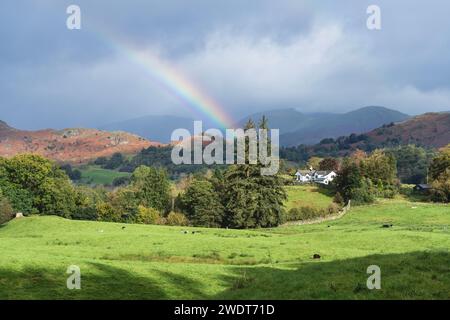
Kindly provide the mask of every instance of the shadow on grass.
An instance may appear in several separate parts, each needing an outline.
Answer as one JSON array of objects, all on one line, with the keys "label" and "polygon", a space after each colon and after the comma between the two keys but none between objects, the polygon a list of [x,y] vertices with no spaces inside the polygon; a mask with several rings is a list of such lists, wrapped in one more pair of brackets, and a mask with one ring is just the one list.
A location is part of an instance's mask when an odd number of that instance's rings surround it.
[{"label": "shadow on grass", "polygon": [[[297,265],[293,265],[288,269],[282,269],[265,266],[261,267],[235,268],[233,277],[232,275],[223,280],[231,284],[230,288],[214,297],[216,299],[450,299],[450,254],[446,252],[414,252],[406,254],[373,255],[359,258],[326,262],[313,261]],[[366,284],[367,278],[371,275],[366,273],[369,265],[378,265],[381,270],[381,290],[369,290]]]},{"label": "shadow on grass", "polygon": [[78,300],[91,299],[112,299],[116,300],[141,299],[166,299],[173,298],[166,292],[171,285],[177,284],[183,286],[184,290],[189,290],[195,295],[201,296],[201,290],[197,287],[198,283],[186,277],[168,272],[157,272],[154,279],[137,275],[123,269],[100,263],[92,263],[81,267],[81,290],[67,290],[66,282],[70,274],[66,274],[66,269],[46,269],[34,267],[27,267],[21,270],[11,270],[0,267],[0,299],[74,299]]},{"label": "shadow on grass", "polygon": [[311,192],[316,192],[332,198],[335,196],[336,192],[336,190],[331,186],[329,186],[329,187],[316,184],[316,189],[313,191]]},{"label": "shadow on grass", "polygon": [[430,203],[430,196],[427,192],[415,191],[412,187],[402,186],[399,191],[400,195],[404,197],[405,200],[412,202],[426,202]]},{"label": "shadow on grass", "polygon": [[[450,255],[447,251],[437,252],[418,252],[399,254],[374,255],[358,258],[326,262],[322,261],[312,261],[291,265],[237,266],[225,266],[227,275],[210,281],[218,281],[228,289],[214,295],[208,294],[204,284],[178,273],[169,272],[152,268],[152,276],[139,276],[123,269],[100,263],[81,266],[82,272],[81,290],[67,290],[66,285],[67,275],[64,270],[59,270],[30,267],[20,270],[12,270],[0,267],[0,299],[183,299],[187,298],[200,299],[450,299]],[[381,269],[381,290],[367,290],[366,281],[369,276],[366,272],[369,265],[378,265]],[[202,269],[198,268],[200,274]]]}]

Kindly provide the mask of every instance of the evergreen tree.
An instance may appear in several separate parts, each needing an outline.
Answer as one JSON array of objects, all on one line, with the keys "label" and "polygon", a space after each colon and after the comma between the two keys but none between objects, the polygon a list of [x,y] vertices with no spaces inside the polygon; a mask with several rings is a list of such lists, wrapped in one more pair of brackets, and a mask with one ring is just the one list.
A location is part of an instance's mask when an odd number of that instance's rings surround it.
[{"label": "evergreen tree", "polygon": [[135,193],[135,196],[139,205],[142,205],[148,208],[153,208],[162,211],[168,209],[170,202],[170,184],[165,170],[157,168],[143,166],[139,166],[133,173],[131,180],[131,187]]},{"label": "evergreen tree", "polygon": [[[283,222],[284,211],[283,206],[283,202],[286,198],[286,194],[281,180],[278,175],[268,176],[261,175],[261,169],[263,166],[259,160],[255,166],[248,163],[249,140],[246,140],[245,155],[246,163],[229,167],[225,174],[224,195],[224,202],[225,210],[224,225],[229,227],[240,228],[272,227],[278,225]],[[267,120],[264,116],[259,125],[259,129],[268,129]],[[253,123],[250,119],[245,128],[245,129],[255,128]],[[268,147],[270,151],[271,145],[269,140]]]}]

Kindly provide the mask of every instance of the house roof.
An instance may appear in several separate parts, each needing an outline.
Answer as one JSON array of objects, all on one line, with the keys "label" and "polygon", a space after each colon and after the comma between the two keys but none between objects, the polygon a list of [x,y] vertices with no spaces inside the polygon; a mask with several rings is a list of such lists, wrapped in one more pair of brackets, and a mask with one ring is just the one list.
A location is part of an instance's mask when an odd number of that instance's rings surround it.
[{"label": "house roof", "polygon": [[296,174],[296,175],[299,174],[304,175],[308,174],[310,175],[314,172],[312,172],[309,170],[298,170]]},{"label": "house roof", "polygon": [[426,189],[430,189],[431,187],[430,185],[426,184],[417,184],[416,186],[417,188]]},{"label": "house roof", "polygon": [[329,175],[329,174],[335,172],[333,171],[315,171],[315,174],[324,176]]}]

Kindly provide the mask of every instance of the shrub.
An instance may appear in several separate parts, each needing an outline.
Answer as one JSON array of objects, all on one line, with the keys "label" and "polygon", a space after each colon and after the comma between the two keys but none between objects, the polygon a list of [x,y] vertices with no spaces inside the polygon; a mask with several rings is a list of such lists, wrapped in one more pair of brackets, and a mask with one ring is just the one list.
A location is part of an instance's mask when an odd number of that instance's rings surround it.
[{"label": "shrub", "polygon": [[167,225],[176,226],[186,226],[190,223],[189,222],[185,215],[181,213],[174,212],[170,212],[168,216],[167,215],[166,223]]},{"label": "shrub", "polygon": [[339,212],[341,208],[337,203],[331,203],[326,209],[322,209],[310,206],[298,207],[293,208],[289,210],[287,217],[287,221],[301,221],[319,218],[324,217],[335,214]]},{"label": "shrub", "polygon": [[339,212],[341,208],[338,204],[334,203],[331,203],[327,208],[327,212],[330,216],[331,215],[335,214]]},{"label": "shrub", "polygon": [[297,221],[302,219],[302,213],[300,209],[301,208],[294,208],[290,209],[287,216],[287,220],[290,221]]},{"label": "shrub", "polygon": [[362,187],[363,188],[359,188],[351,190],[351,196],[350,198],[354,204],[358,205],[365,204],[373,203],[375,199],[374,195],[369,189]]},{"label": "shrub", "polygon": [[136,217],[136,221],[137,223],[146,224],[157,224],[159,217],[160,219],[160,215],[158,211],[152,208],[148,208],[141,205],[138,208]]},{"label": "shrub", "polygon": [[158,225],[166,225],[167,223],[167,218],[160,216],[159,216],[156,221],[155,224]]},{"label": "shrub", "polygon": [[288,215],[287,220],[290,221],[308,220],[311,219],[326,215],[326,214],[325,210],[323,210],[310,206],[303,206],[305,207],[294,208],[290,209]]},{"label": "shrub", "polygon": [[305,220],[310,219],[316,218],[324,215],[324,212],[320,209],[310,206],[304,206],[306,207],[302,207],[301,210]]}]

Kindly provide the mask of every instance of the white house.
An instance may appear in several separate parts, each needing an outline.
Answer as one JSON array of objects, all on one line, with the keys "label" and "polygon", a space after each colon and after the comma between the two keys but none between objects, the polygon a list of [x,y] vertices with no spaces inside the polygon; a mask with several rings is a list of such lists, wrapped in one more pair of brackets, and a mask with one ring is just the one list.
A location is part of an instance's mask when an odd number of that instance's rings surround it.
[{"label": "white house", "polygon": [[296,180],[295,181],[299,183],[315,182],[318,183],[327,185],[334,180],[334,178],[338,175],[333,171],[325,171],[303,170],[298,170],[295,175]]},{"label": "white house", "polygon": [[314,174],[314,182],[315,182],[327,185],[334,180],[334,178],[338,175],[333,171],[316,171]]},{"label": "white house", "polygon": [[303,183],[310,182],[312,178],[312,172],[307,170],[298,170],[295,175],[297,183],[298,182]]}]

